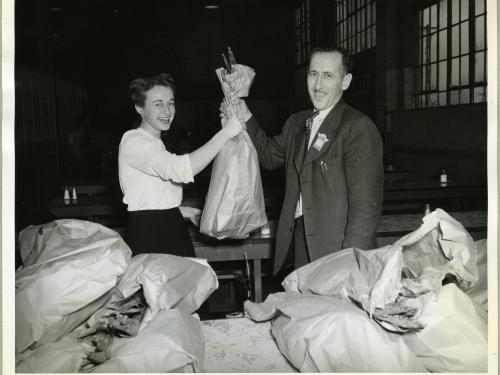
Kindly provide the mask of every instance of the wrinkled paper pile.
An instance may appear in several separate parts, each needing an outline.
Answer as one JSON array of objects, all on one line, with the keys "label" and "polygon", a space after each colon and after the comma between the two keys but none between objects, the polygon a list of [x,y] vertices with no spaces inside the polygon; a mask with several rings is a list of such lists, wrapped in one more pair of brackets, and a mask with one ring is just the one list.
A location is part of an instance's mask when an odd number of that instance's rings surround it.
[{"label": "wrinkled paper pile", "polygon": [[20,247],[24,265],[16,274],[16,372],[34,373],[71,372],[199,372],[203,367],[204,347],[199,321],[191,316],[218,286],[216,274],[206,261],[163,254],[143,254],[130,258],[131,251],[117,233],[98,224],[76,220],[59,220],[45,225],[28,227],[20,233]]},{"label": "wrinkled paper pile", "polygon": [[[283,282],[285,293],[269,296],[263,304],[246,303],[245,307],[250,316],[257,321],[274,318],[273,333],[283,354],[301,371],[355,371],[412,372],[433,371],[470,372],[485,371],[487,367],[487,311],[477,303],[485,295],[476,290],[469,296],[466,291],[473,290],[483,276],[479,274],[476,244],[462,225],[442,210],[438,209],[424,218],[421,227],[389,246],[367,251],[350,248],[326,256],[292,272]],[[392,353],[400,353],[398,358]]]}]

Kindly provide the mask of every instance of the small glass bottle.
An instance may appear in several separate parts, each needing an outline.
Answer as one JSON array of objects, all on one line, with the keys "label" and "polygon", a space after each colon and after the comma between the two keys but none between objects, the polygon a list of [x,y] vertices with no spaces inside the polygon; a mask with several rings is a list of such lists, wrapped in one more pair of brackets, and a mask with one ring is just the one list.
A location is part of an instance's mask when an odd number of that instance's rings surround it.
[{"label": "small glass bottle", "polygon": [[447,169],[445,167],[441,167],[440,170],[440,182],[441,186],[446,186],[448,181],[447,178]]},{"label": "small glass bottle", "polygon": [[71,198],[73,202],[73,203],[77,203],[78,199],[76,189],[73,185],[72,191],[72,195]]},{"label": "small glass bottle", "polygon": [[429,204],[425,204],[424,215],[425,216],[429,215],[431,212],[431,205]]},{"label": "small glass bottle", "polygon": [[70,204],[70,194],[67,186],[66,185],[64,192],[64,197],[63,197],[65,205],[66,204]]}]

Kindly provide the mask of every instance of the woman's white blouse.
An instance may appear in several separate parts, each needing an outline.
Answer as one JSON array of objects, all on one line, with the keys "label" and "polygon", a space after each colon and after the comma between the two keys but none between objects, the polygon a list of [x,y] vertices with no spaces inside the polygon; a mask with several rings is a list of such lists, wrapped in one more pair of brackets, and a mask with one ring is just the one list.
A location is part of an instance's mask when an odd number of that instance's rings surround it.
[{"label": "woman's white blouse", "polygon": [[180,206],[183,193],[182,184],[194,181],[189,155],[176,155],[167,151],[162,141],[140,128],[125,132],[120,142],[119,153],[119,177],[121,189],[124,195],[123,202],[128,205],[128,211],[155,209],[167,209]]}]

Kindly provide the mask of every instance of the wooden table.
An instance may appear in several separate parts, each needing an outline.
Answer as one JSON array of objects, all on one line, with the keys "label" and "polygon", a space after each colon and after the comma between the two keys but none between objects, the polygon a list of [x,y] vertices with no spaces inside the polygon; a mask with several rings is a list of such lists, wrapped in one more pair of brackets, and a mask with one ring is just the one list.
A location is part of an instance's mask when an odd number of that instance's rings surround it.
[{"label": "wooden table", "polygon": [[[474,199],[485,204],[487,196],[487,184],[483,181],[451,181],[445,186],[441,186],[439,181],[426,181],[422,182],[402,182],[386,183],[384,187],[384,213],[418,212],[423,212],[424,203],[431,203],[434,209],[434,203],[443,201],[451,207],[442,206],[436,203],[436,205],[444,208],[449,211],[460,211],[464,210],[463,204],[466,199]],[[48,209],[56,218],[79,218],[97,222],[106,216],[125,216],[126,208],[122,201],[122,194],[109,194],[80,195],[77,203],[64,204],[62,196],[55,198],[46,205]],[[265,191],[266,211],[275,211],[279,214],[281,207],[283,188],[273,188]],[[190,196],[186,193],[182,205],[203,208],[204,196]],[[475,207],[472,209],[483,209],[483,207]]]},{"label": "wooden table", "polygon": [[473,209],[481,209],[486,208],[487,198],[487,185],[486,181],[450,181],[445,185],[441,185],[440,181],[431,181],[409,182],[386,182],[384,185],[384,213],[392,211],[404,210],[413,211],[420,210],[423,212],[424,203],[430,203],[440,207],[444,207],[450,211],[461,211],[465,209],[469,202],[474,201]]},{"label": "wooden table", "polygon": [[190,228],[190,234],[197,257],[207,259],[208,262],[240,261],[245,259],[245,255],[251,264],[254,302],[262,302],[262,266],[261,261],[264,259],[272,259],[274,252],[274,246],[277,222],[270,222],[271,231],[270,235],[262,235],[259,230],[251,233],[247,239],[227,239],[219,240],[205,235]]},{"label": "wooden table", "polygon": [[83,219],[100,223],[103,217],[110,216],[121,216],[126,214],[126,207],[122,200],[122,196],[115,194],[97,194],[93,195],[82,195],[78,196],[78,200],[75,202],[72,201],[68,204],[65,203],[62,197],[55,198],[47,204],[47,208],[56,218],[72,218]]}]

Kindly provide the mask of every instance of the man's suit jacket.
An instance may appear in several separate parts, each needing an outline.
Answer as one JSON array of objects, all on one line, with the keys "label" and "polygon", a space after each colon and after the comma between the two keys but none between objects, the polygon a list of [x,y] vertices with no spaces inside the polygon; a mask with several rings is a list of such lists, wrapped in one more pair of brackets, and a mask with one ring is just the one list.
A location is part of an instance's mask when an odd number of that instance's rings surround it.
[{"label": "man's suit jacket", "polygon": [[[285,194],[277,230],[273,272],[275,275],[282,267],[292,241],[295,220],[294,215],[300,191],[302,192],[303,214],[307,244],[311,261],[345,248],[356,247],[362,249],[370,249],[376,247],[376,230],[381,215],[383,195],[383,149],[380,133],[372,121],[364,114],[347,105],[344,101],[340,100],[323,121],[304,158],[305,146],[305,121],[312,115],[312,110],[299,112],[291,115],[286,122],[280,135],[270,138],[258,125],[254,117],[247,120],[247,130],[256,148],[262,168],[274,169],[284,165],[286,177]],[[319,151],[314,146],[319,134],[325,134],[328,140]]]}]

